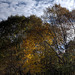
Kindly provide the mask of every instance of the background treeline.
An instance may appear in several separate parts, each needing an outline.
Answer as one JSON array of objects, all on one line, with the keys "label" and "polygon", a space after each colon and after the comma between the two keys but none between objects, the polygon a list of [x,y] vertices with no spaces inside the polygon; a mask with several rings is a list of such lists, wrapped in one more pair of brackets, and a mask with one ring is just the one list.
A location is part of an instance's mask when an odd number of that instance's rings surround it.
[{"label": "background treeline", "polygon": [[[49,7],[45,10],[44,11],[44,15],[40,18],[34,15],[28,16],[30,17],[21,16],[15,15],[17,16],[9,16],[7,20],[3,21],[0,22],[0,75],[75,75],[75,40],[67,42],[67,30],[70,30],[71,27],[74,28],[74,24],[73,24],[75,20],[75,10],[74,10],[71,12],[65,8],[63,8],[59,5],[54,5],[53,7]],[[64,51],[66,52],[63,52]]]}]

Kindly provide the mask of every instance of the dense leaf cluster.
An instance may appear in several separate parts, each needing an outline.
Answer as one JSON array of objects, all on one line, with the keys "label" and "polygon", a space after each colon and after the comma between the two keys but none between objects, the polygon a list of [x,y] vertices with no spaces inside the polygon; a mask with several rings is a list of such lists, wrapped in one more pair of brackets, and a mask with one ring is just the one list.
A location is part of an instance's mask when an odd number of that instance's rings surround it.
[{"label": "dense leaf cluster", "polygon": [[[3,75],[74,75],[75,73],[75,41],[71,41],[67,43],[66,40],[67,33],[65,32],[70,28],[66,29],[68,28],[62,25],[64,24],[68,26],[70,25],[74,26],[73,25],[71,21],[72,19],[74,22],[74,10],[71,12],[69,12],[66,8],[62,8],[60,5],[56,5],[51,8],[47,8],[45,11],[45,15],[43,17],[44,20],[43,21],[38,17],[34,15],[28,16],[30,17],[21,16],[15,15],[17,16],[12,16],[8,17],[8,19],[4,21],[0,22],[0,74]],[[65,53],[61,52],[64,50],[65,50]],[[64,48],[61,48],[62,44]],[[48,22],[49,20],[49,23],[46,23]]]}]

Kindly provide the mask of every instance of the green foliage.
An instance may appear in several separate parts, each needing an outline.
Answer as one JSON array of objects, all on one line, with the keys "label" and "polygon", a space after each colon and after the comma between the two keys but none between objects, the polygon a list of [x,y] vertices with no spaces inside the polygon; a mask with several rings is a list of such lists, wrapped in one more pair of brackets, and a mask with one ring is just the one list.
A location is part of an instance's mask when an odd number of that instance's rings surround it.
[{"label": "green foliage", "polygon": [[[63,38],[60,36],[62,36],[60,27],[56,26],[58,25],[53,26],[53,24],[43,23],[41,19],[38,17],[34,15],[32,15],[28,17],[21,16],[15,15],[17,16],[11,16],[5,21],[0,22],[0,71],[2,75],[70,75],[68,74],[73,75],[75,74],[75,43],[74,41],[70,41],[68,44],[68,48],[67,48],[65,53],[64,54],[62,53],[60,54],[56,52],[56,49],[58,49],[58,45],[60,45],[60,43],[63,43]],[[46,14],[48,14],[47,15],[51,13],[53,14],[49,16],[51,17],[52,15],[54,19],[57,23],[59,21],[61,23],[66,22],[65,19],[61,20],[62,16],[66,16],[69,20],[71,17],[70,13],[67,9],[63,8],[59,5],[56,5],[51,8],[52,9],[48,8],[46,9],[48,10]],[[58,16],[55,16],[56,15]]]}]

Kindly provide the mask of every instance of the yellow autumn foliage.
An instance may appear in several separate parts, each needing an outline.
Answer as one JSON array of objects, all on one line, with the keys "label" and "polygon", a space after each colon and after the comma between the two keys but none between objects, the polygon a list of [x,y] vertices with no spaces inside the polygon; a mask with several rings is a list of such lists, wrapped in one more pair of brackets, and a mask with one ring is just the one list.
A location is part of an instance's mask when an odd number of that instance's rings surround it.
[{"label": "yellow autumn foliage", "polygon": [[[27,34],[26,37],[23,41],[22,47],[24,48],[24,57],[21,59],[24,60],[23,68],[25,68],[24,72],[26,73],[30,71],[31,74],[35,73],[42,72],[42,68],[44,68],[44,66],[41,62],[42,59],[45,59],[45,47],[44,42],[46,41],[51,45],[53,42],[53,36],[52,35],[46,26],[39,27],[37,25],[35,28],[31,29],[30,28],[28,32],[27,30]],[[47,51],[48,55],[49,55],[49,54]]]}]

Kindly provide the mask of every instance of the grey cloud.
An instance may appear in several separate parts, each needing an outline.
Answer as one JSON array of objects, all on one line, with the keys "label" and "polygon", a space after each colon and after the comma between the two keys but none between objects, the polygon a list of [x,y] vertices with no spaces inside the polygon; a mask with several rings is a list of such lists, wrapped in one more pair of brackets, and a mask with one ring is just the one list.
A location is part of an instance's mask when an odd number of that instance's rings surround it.
[{"label": "grey cloud", "polygon": [[0,0],[0,22],[2,18],[3,19],[7,19],[8,16],[13,15],[17,15],[15,14],[21,15],[30,16],[28,15],[34,14],[38,16],[41,16],[43,13],[43,11],[46,7],[51,6],[56,3],[59,4],[60,2],[61,6],[68,8],[70,10],[74,9],[75,7],[74,2],[75,4],[75,0],[70,0],[72,1],[68,0],[64,0],[66,1],[62,0],[58,1],[60,0]]}]

